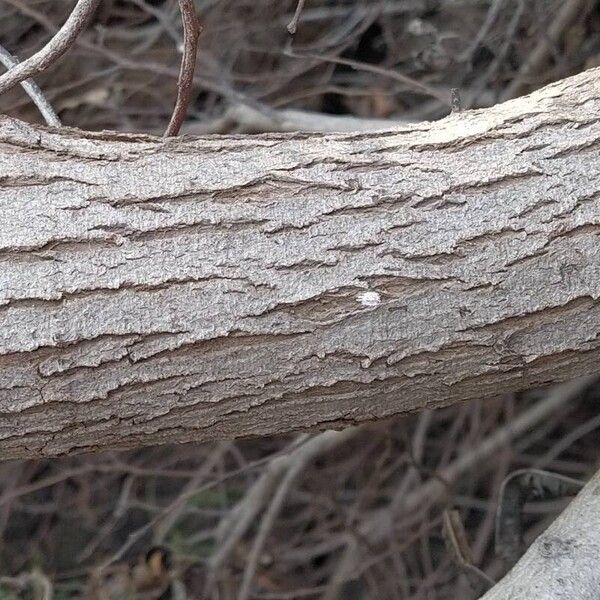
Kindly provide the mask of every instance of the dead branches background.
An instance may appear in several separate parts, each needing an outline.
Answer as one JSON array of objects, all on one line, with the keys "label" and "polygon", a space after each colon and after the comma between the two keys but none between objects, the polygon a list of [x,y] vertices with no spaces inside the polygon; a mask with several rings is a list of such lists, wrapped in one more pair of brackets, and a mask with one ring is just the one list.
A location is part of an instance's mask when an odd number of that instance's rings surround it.
[{"label": "dead branches background", "polygon": [[[431,599],[475,598],[483,590],[453,562],[442,535],[443,508],[456,509],[465,528],[474,566],[495,580],[503,574],[503,563],[494,552],[495,500],[504,477],[517,468],[537,468],[584,480],[596,468],[599,385],[589,378],[547,391],[513,395],[349,430],[208,445],[152,448],[49,461],[22,461],[0,464],[0,592],[3,598],[81,598],[91,571],[135,558],[156,543],[173,550],[176,576],[191,598],[248,599],[334,598]],[[244,132],[303,129],[312,131],[387,126],[395,120],[414,121],[444,117],[450,110],[450,89],[459,88],[463,107],[484,107],[600,63],[600,8],[596,0],[306,0],[196,0],[195,6],[203,28],[184,132]],[[86,129],[110,129],[163,133],[174,109],[184,39],[178,0],[103,0],[68,52],[34,78],[62,123]],[[0,44],[22,63],[45,46],[67,20],[76,3],[68,0],[0,0]],[[526,542],[550,522],[567,501],[553,500],[528,503],[523,520]],[[43,117],[19,85],[0,95],[0,111],[31,122]]]},{"label": "dead branches background", "polygon": [[[236,125],[219,121],[231,107],[248,106],[270,116],[273,109],[293,108],[335,114],[415,120],[438,118],[449,113],[451,88],[460,88],[464,107],[485,106],[598,63],[600,59],[598,8],[596,0],[380,0],[314,0],[303,5],[294,36],[287,29],[298,5],[294,0],[198,0],[195,5],[204,30],[200,42],[188,127],[233,129]],[[65,124],[84,128],[163,132],[172,112],[184,38],[178,0],[102,0],[86,30],[81,33],[68,53],[35,79]],[[22,62],[46,44],[67,20],[75,3],[68,0],[0,0],[0,42]],[[40,120],[34,108],[18,87],[0,97],[1,111],[31,121]]]}]

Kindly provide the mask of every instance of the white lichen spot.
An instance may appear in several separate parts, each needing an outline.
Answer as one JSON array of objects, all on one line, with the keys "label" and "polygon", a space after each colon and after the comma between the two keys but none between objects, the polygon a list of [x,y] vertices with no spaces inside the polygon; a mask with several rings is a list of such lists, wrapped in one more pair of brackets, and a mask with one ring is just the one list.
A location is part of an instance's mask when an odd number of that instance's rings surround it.
[{"label": "white lichen spot", "polygon": [[364,306],[369,307],[373,307],[378,306],[381,302],[381,297],[379,293],[374,291],[367,291],[358,295],[357,299],[359,303],[360,303]]}]

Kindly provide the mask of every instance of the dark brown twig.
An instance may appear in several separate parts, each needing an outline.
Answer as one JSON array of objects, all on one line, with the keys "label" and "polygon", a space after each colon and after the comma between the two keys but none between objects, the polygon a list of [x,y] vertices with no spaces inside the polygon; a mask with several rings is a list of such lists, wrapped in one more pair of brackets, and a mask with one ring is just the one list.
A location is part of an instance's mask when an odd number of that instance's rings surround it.
[{"label": "dark brown twig", "polygon": [[[34,81],[30,79],[26,79],[21,82],[22,87],[37,107],[49,126],[60,127],[62,123],[53,108],[40,89]],[[14,56],[0,44],[0,61],[5,67],[8,70],[13,68],[19,64],[18,59]]]},{"label": "dark brown twig", "polygon": [[296,33],[299,20],[302,11],[306,0],[298,0],[297,6],[294,14],[292,19],[287,26],[287,29],[290,34],[293,35]]},{"label": "dark brown twig", "polygon": [[5,73],[0,78],[0,94],[10,89],[24,80],[44,71],[59,59],[73,44],[97,8],[100,0],[79,0],[75,7],[64,24],[42,49],[29,58],[19,63]]},{"label": "dark brown twig", "polygon": [[169,124],[164,134],[165,138],[177,135],[185,118],[191,97],[199,36],[202,30],[194,7],[193,0],[178,0],[182,17],[183,29],[183,53],[177,87],[177,100]]}]

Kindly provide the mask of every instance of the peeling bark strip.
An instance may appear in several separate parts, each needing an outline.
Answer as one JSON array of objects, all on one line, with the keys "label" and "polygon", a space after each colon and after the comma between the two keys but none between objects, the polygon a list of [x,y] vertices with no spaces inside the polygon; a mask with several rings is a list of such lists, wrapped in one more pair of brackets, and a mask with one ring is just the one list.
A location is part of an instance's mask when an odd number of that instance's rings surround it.
[{"label": "peeling bark strip", "polygon": [[70,130],[51,131],[0,117],[0,451],[3,457],[28,457],[121,446],[252,435],[362,421],[556,381],[600,369],[600,70],[594,70],[489,110],[456,114],[443,121],[385,132],[323,135],[292,134],[159,140],[151,137]]}]

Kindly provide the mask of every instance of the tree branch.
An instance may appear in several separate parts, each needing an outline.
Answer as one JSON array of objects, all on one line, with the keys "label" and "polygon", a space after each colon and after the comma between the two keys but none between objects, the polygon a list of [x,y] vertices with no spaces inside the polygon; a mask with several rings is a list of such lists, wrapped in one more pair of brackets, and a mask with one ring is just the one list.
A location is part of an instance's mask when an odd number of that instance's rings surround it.
[{"label": "tree branch", "polygon": [[490,467],[490,458],[502,449],[520,443],[520,439],[539,424],[549,419],[596,381],[595,377],[589,376],[558,385],[551,389],[548,394],[517,416],[510,422],[496,430],[473,447],[465,448],[455,459],[438,471],[421,485],[408,490],[401,488],[396,491],[389,505],[371,513],[355,525],[355,530],[350,534],[344,535],[339,545],[344,548],[326,592],[323,596],[323,600],[337,600],[341,595],[344,583],[356,576],[361,564],[361,546],[357,540],[374,547],[388,540],[394,533],[399,516],[425,510],[438,504],[448,495],[449,489],[461,478],[476,469],[484,471]]},{"label": "tree branch", "polygon": [[50,455],[110,447],[267,434],[305,428],[328,428],[559,381],[597,370],[600,356],[600,70],[592,70],[525,97],[484,111],[464,111],[440,122],[401,127],[387,132],[320,135],[287,134],[168,139],[112,133],[86,133],[65,128],[53,131],[0,117],[0,451],[7,457]]},{"label": "tree branch", "polygon": [[[40,89],[34,81],[29,78],[21,82],[22,87],[37,107],[46,122],[49,126],[59,127],[62,125],[60,120],[53,108]],[[18,60],[0,44],[0,62],[4,65],[6,69],[11,69],[18,65]]]},{"label": "tree branch", "polygon": [[55,35],[42,49],[32,56],[16,65],[0,77],[0,95],[23,81],[44,71],[54,63],[71,47],[94,13],[100,0],[79,0],[68,19]]},{"label": "tree branch", "polygon": [[590,600],[597,597],[600,589],[600,472],[598,472],[549,528],[535,540],[521,559],[504,578],[482,597],[482,600],[529,600],[533,598],[537,600],[558,600],[566,597],[572,600]]},{"label": "tree branch", "polygon": [[202,29],[199,23],[193,0],[179,0],[179,3],[183,26],[183,53],[178,80],[176,105],[165,133],[165,137],[177,135],[183,123],[190,103],[193,86],[199,35]]}]

